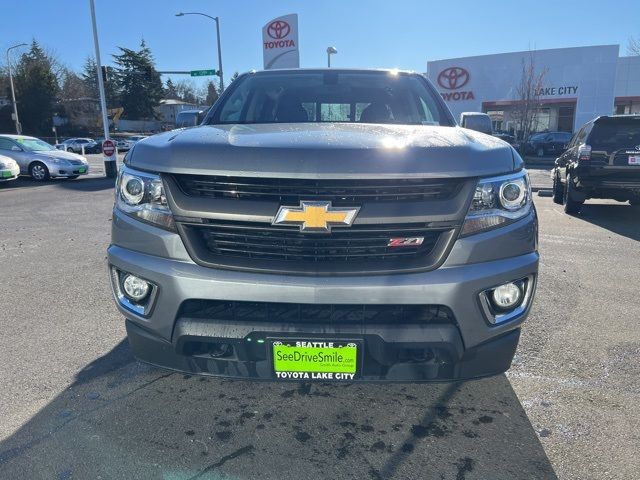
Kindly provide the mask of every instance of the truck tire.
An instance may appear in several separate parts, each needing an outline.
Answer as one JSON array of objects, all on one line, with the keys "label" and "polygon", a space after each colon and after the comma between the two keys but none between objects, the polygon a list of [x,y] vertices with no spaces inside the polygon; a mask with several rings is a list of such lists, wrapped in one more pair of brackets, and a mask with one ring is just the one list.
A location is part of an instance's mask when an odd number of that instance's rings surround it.
[{"label": "truck tire", "polygon": [[567,173],[567,178],[565,187],[564,192],[564,209],[565,213],[572,215],[577,214],[581,211],[584,201],[576,201],[574,198],[574,189],[572,175]]},{"label": "truck tire", "polygon": [[555,173],[553,181],[553,202],[559,205],[563,205],[564,195],[564,188],[560,180],[558,173]]}]

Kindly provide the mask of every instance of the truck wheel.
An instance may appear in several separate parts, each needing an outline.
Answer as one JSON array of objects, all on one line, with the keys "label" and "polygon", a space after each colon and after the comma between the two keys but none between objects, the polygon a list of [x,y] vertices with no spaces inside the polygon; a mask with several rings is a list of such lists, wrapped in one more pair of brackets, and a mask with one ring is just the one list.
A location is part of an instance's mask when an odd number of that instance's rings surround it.
[{"label": "truck wheel", "polygon": [[563,204],[564,196],[564,189],[560,180],[558,173],[555,173],[553,181],[553,200],[555,204],[561,205]]},{"label": "truck wheel", "polygon": [[574,200],[574,189],[572,175],[567,173],[566,185],[564,191],[564,209],[565,213],[572,215],[577,214],[581,211],[584,201],[578,201]]},{"label": "truck wheel", "polygon": [[44,181],[49,180],[50,176],[49,171],[46,165],[40,162],[33,162],[29,167],[29,173],[33,180],[38,181]]}]

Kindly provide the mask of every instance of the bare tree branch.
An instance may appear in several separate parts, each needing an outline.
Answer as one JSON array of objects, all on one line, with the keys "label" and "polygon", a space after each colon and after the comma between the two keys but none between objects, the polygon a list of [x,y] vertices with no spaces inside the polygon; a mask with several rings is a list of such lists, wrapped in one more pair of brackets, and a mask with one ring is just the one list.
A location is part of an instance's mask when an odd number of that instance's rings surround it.
[{"label": "bare tree branch", "polygon": [[534,52],[529,52],[529,58],[522,61],[522,65],[521,76],[518,84],[515,89],[517,97],[516,101],[516,105],[512,112],[512,116],[516,124],[516,137],[520,140],[524,141],[536,130],[538,122],[538,114],[542,104],[540,99],[545,76],[547,72],[546,68],[539,72],[536,69]]}]

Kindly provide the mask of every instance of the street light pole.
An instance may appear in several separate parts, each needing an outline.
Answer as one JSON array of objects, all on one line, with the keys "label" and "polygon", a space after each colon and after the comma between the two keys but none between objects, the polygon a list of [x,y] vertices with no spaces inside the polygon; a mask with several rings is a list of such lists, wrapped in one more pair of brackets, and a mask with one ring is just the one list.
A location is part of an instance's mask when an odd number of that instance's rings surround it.
[{"label": "street light pole", "polygon": [[224,89],[223,71],[222,62],[221,46],[220,35],[220,22],[218,16],[214,17],[203,13],[197,12],[180,12],[175,14],[175,16],[196,15],[200,15],[206,17],[215,21],[216,25],[217,48],[219,69],[218,69],[220,81],[220,94]]},{"label": "street light pole", "polygon": [[218,58],[219,66],[220,88],[220,92],[221,94],[224,90],[223,72],[222,67],[222,61],[221,46],[220,35],[219,16],[214,17],[216,24],[217,42]]},{"label": "street light pole", "polygon": [[337,49],[331,46],[327,48],[327,64],[328,68],[331,68],[331,56],[332,54],[336,54],[338,53]]},{"label": "street light pole", "polygon": [[[96,66],[100,99],[104,136],[105,140],[109,139],[109,128],[105,92],[102,74],[98,35],[96,20],[94,0],[89,0],[91,14],[96,60]],[[117,174],[117,162],[112,159],[113,158],[104,157],[105,175],[106,173],[107,178],[115,178]]]},{"label": "street light pole", "polygon": [[9,75],[13,106],[16,132],[17,134],[21,134],[22,132],[21,126],[19,120],[16,100],[13,80],[12,75],[11,65],[10,58],[9,54],[10,50],[23,46],[27,46],[26,42],[9,47],[6,52],[7,63]]}]

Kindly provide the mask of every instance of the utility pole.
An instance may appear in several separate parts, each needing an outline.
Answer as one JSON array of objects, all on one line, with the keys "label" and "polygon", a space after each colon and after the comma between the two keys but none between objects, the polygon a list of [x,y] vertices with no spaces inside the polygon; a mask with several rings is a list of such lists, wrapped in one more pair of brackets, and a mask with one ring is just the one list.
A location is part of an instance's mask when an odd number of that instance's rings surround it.
[{"label": "utility pole", "polygon": [[10,58],[9,54],[10,50],[23,46],[27,46],[26,42],[9,47],[6,52],[8,69],[9,75],[13,106],[13,112],[15,124],[16,131],[17,135],[22,133],[22,129],[19,120],[16,100],[13,80],[12,75],[11,65]]},{"label": "utility pole", "polygon": [[219,66],[220,90],[221,95],[224,90],[224,85],[222,65],[221,43],[220,38],[220,33],[219,18],[217,15],[215,18],[216,25],[217,39],[218,58]]},{"label": "utility pole", "polygon": [[215,21],[216,25],[217,46],[218,56],[220,85],[220,95],[224,90],[223,70],[222,63],[221,47],[220,36],[220,21],[218,16],[214,17],[200,12],[180,12],[175,14],[175,16],[180,17],[187,15],[198,15],[203,16]]},{"label": "utility pole", "polygon": [[[102,72],[98,37],[95,10],[95,5],[94,0],[89,0],[92,22],[96,61],[96,65],[102,117],[104,136],[105,140],[109,140],[109,127],[105,92]],[[108,178],[115,178],[117,175],[117,154],[112,155],[114,156],[104,158],[105,173]]]}]

